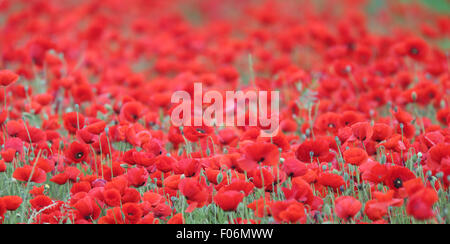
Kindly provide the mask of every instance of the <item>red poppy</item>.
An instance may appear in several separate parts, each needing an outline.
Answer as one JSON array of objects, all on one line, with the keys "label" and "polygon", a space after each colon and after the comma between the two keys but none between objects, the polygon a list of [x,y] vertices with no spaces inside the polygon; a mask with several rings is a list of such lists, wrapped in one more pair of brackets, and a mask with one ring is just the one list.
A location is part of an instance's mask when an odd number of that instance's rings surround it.
[{"label": "red poppy", "polygon": [[[189,204],[196,204],[192,206],[195,207],[200,207],[204,205],[208,199],[208,192],[203,185],[199,182],[197,178],[185,178],[181,180],[180,179],[179,188],[180,192],[185,196],[188,201]],[[188,209],[191,210],[191,208]]]},{"label": "red poppy", "polygon": [[172,171],[174,165],[176,161],[171,157],[164,155],[160,155],[155,158],[155,164],[158,170],[162,171],[163,172],[167,172]]},{"label": "red poppy", "polygon": [[65,151],[65,155],[67,159],[68,159],[73,163],[80,163],[84,161],[88,158],[89,153],[89,149],[87,145],[76,141],[73,141]]},{"label": "red poppy", "polygon": [[343,152],[343,157],[345,162],[350,164],[359,166],[360,165],[366,162],[368,158],[367,152],[364,150],[360,148],[351,148]]},{"label": "red poppy", "polygon": [[207,137],[213,133],[214,131],[213,127],[207,126],[208,125],[203,125],[201,126],[185,126],[183,129],[183,133],[187,140],[191,141],[192,142],[196,142],[200,139]]},{"label": "red poppy", "polygon": [[232,190],[222,190],[224,191],[219,191],[214,197],[214,201],[219,207],[225,211],[234,211],[236,210],[239,203],[241,202],[245,195],[242,193],[238,191]]},{"label": "red poppy", "polygon": [[16,168],[13,174],[14,178],[19,181],[28,182],[28,181],[38,183],[42,183],[46,181],[46,172],[38,167],[34,167],[29,165],[25,165],[25,166],[18,168]]},{"label": "red poppy", "polygon": [[7,168],[7,167],[4,160],[0,160],[0,173],[3,172],[5,172]]},{"label": "red poppy", "polygon": [[84,192],[88,193],[89,192],[91,188],[91,184],[88,182],[84,181],[80,181],[73,184],[70,191],[73,195],[80,192]]},{"label": "red poppy", "polygon": [[53,176],[50,180],[50,181],[55,183],[59,185],[64,185],[69,179],[69,175],[67,173],[63,172],[64,173],[57,174]]},{"label": "red poppy", "polygon": [[375,123],[373,127],[373,134],[371,139],[379,143],[380,142],[388,138],[392,133],[392,129],[389,125],[382,123]]},{"label": "red poppy", "polygon": [[398,190],[403,187],[403,183],[409,180],[416,178],[416,177],[413,172],[412,172],[407,168],[395,165],[396,166],[390,166],[384,180],[384,184],[388,186],[390,189],[394,190]]},{"label": "red poppy", "polygon": [[438,195],[434,189],[427,187],[429,188],[424,188],[413,194],[408,200],[406,210],[408,214],[413,216],[415,219],[422,220],[433,218],[435,214],[433,210],[433,206],[438,200]]},{"label": "red poppy", "polygon": [[351,126],[353,133],[354,137],[361,141],[364,141],[371,138],[373,134],[373,129],[371,125],[367,122],[360,122],[356,123]]},{"label": "red poppy", "polygon": [[22,203],[23,199],[21,197],[14,195],[10,195],[12,196],[5,196],[1,197],[3,203],[8,211],[14,211],[18,209]]},{"label": "red poppy", "polygon": [[131,202],[123,204],[122,209],[123,212],[125,217],[125,220],[130,223],[133,224],[137,223],[141,218],[143,214],[143,212],[142,210],[137,203],[129,203]]},{"label": "red poppy", "polygon": [[238,179],[234,179],[231,183],[227,185],[220,188],[220,190],[227,191],[233,190],[235,191],[242,192],[247,196],[251,194],[253,190],[254,186],[251,182],[248,182],[244,180]]},{"label": "red poppy", "polygon": [[306,223],[305,213],[305,209],[303,204],[292,200],[287,200],[285,201],[278,201],[271,203],[270,207],[272,215],[277,223],[295,223],[299,222],[302,223]]},{"label": "red poppy", "polygon": [[70,112],[63,115],[63,124],[65,129],[71,134],[75,134],[77,131],[78,130],[83,128],[84,127],[85,119],[83,115],[81,113],[77,112]]},{"label": "red poppy", "polygon": [[11,84],[16,82],[19,78],[19,76],[15,73],[9,70],[0,70],[0,85],[5,87],[10,85]]},{"label": "red poppy", "polygon": [[88,196],[85,197],[77,201],[73,206],[76,210],[76,212],[77,218],[82,219],[89,221],[92,221],[98,219],[100,215],[101,211],[101,210],[96,200]]},{"label": "red poppy", "polygon": [[354,217],[360,210],[362,206],[361,202],[353,197],[351,196],[342,196],[335,199],[335,208],[337,216],[345,220],[348,220]]},{"label": "red poppy", "polygon": [[304,142],[297,148],[296,153],[296,157],[301,161],[306,163],[310,163],[313,161],[327,162],[330,161],[333,156],[334,155],[329,152],[329,144],[327,141],[323,140],[317,140],[315,141],[311,140],[307,140]]},{"label": "red poppy", "polygon": [[44,208],[49,206],[49,205],[53,204],[53,200],[49,197],[44,195],[39,195],[33,198],[29,201],[33,209],[34,209],[37,211],[39,211]]},{"label": "red poppy", "polygon": [[258,165],[271,166],[276,166],[279,162],[279,153],[278,147],[273,144],[264,142],[257,142],[246,146],[243,150],[243,157],[237,161],[240,167],[240,168],[246,171],[251,171],[255,169]]},{"label": "red poppy", "polygon": [[121,202],[121,196],[120,192],[116,189],[112,188],[113,189],[105,189],[104,194],[105,203],[109,206],[114,207],[120,206]]},{"label": "red poppy", "polygon": [[127,173],[129,186],[130,185],[136,187],[144,186],[146,184],[149,177],[149,175],[146,169],[144,168],[131,168],[133,169],[129,169]]},{"label": "red poppy", "polygon": [[9,163],[13,161],[16,155],[16,150],[13,148],[9,148],[5,150],[4,150],[1,152],[0,153],[4,161],[5,162]]},{"label": "red poppy", "polygon": [[427,43],[423,40],[418,38],[409,38],[411,39],[407,39],[404,43],[404,47],[407,55],[412,58],[419,61],[423,61],[427,56],[428,52],[428,47]]},{"label": "red poppy", "polygon": [[126,188],[123,195],[122,196],[122,202],[125,203],[131,202],[136,203],[140,202],[141,198],[141,196],[138,190],[134,188],[129,188],[131,187],[127,188]]},{"label": "red poppy", "polygon": [[440,143],[431,147],[428,153],[429,156],[427,160],[427,165],[432,169],[440,169],[440,168],[443,164],[444,160],[448,159],[450,156],[450,144],[448,143]]},{"label": "red poppy", "polygon": [[282,167],[283,170],[288,176],[293,177],[301,176],[307,173],[307,168],[305,164],[293,157],[292,157],[284,160]]},{"label": "red poppy", "polygon": [[335,189],[339,189],[342,186],[344,186],[345,182],[342,176],[332,173],[331,173],[324,172],[320,174],[318,179],[318,183],[324,186],[330,187]]},{"label": "red poppy", "polygon": [[184,221],[183,215],[182,213],[178,213],[176,214],[170,219],[169,220],[167,223],[170,224],[185,224],[185,219]]}]

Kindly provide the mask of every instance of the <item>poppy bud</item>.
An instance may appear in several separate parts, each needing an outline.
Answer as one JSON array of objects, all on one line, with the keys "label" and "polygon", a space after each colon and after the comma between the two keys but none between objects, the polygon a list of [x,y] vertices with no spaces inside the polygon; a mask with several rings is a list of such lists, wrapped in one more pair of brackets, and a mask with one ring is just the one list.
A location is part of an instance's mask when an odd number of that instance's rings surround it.
[{"label": "poppy bud", "polygon": [[412,101],[415,102],[417,98],[417,94],[414,90],[411,94]]},{"label": "poppy bud", "polygon": [[380,164],[385,164],[386,162],[386,155],[384,154],[382,154],[380,160]]},{"label": "poppy bud", "polygon": [[221,172],[217,175],[216,180],[219,185],[222,181],[223,179],[223,176]]},{"label": "poppy bud", "polygon": [[349,175],[346,173],[344,173],[343,177],[346,182],[349,178]]},{"label": "poppy bud", "polygon": [[331,210],[329,205],[328,204],[324,204],[323,207],[323,213],[326,215],[331,215]]},{"label": "poppy bud", "polygon": [[443,179],[443,172],[438,172],[437,174],[436,172],[436,177],[441,179],[442,177]]},{"label": "poppy bud", "polygon": [[422,158],[422,154],[423,153],[419,152],[417,154],[417,159],[416,163],[419,164],[420,164]]}]

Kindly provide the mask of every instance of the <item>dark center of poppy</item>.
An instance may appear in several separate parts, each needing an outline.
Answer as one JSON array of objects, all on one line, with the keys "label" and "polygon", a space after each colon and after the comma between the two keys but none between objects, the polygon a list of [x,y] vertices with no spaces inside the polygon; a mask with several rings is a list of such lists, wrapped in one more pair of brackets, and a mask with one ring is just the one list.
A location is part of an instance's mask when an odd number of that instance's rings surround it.
[{"label": "dark center of poppy", "polygon": [[418,55],[419,54],[419,50],[418,49],[414,47],[415,48],[411,48],[410,51],[410,53],[414,55]]},{"label": "dark center of poppy", "polygon": [[335,128],[336,127],[333,123],[329,123],[328,126],[330,128]]},{"label": "dark center of poppy", "polygon": [[137,120],[138,118],[139,117],[135,114],[132,115],[133,120]]},{"label": "dark center of poppy", "polygon": [[197,127],[196,131],[203,134],[206,132],[202,129],[198,128]]},{"label": "dark center of poppy", "polygon": [[260,163],[261,163],[266,159],[264,157],[260,158],[261,159],[257,162]]},{"label": "dark center of poppy", "polygon": [[82,153],[84,152],[80,152],[76,154],[75,157],[77,159],[78,159],[82,158],[84,154]]},{"label": "dark center of poppy", "polygon": [[403,183],[401,179],[400,178],[396,178],[393,183],[394,183],[394,187],[398,189],[402,187],[403,185]]}]

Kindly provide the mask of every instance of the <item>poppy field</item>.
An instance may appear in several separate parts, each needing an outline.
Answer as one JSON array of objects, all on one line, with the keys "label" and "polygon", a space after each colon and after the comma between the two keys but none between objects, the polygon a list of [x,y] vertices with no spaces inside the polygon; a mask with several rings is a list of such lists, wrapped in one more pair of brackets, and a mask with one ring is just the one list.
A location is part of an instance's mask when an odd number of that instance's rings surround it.
[{"label": "poppy field", "polygon": [[[0,0],[0,223],[7,224],[411,224],[450,224],[450,2],[446,0],[316,0],[151,0]],[[195,97],[200,86],[201,91],[225,96],[228,91],[266,95],[269,109],[255,111],[217,99],[198,101],[204,110],[216,104],[213,122],[188,125],[175,125],[171,118],[180,103],[174,102],[173,94],[180,91]],[[231,121],[250,121],[253,113],[266,115],[278,130],[269,136],[262,134],[269,126],[264,119],[254,124],[218,124],[217,114],[236,114]],[[192,120],[199,118],[195,109],[188,112]],[[196,106],[197,102],[187,103],[189,109]]]}]

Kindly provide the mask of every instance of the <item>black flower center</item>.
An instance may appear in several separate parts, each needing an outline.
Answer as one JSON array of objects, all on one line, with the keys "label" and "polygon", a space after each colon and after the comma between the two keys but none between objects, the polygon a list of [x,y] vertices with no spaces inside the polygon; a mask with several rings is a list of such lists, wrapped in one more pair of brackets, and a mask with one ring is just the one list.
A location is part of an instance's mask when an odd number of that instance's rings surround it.
[{"label": "black flower center", "polygon": [[416,48],[411,48],[410,51],[410,53],[414,55],[418,55],[419,54],[419,50]]},{"label": "black flower center", "polygon": [[82,153],[84,152],[80,152],[76,154],[75,157],[77,159],[78,159],[82,158],[84,154]]},{"label": "black flower center", "polygon": [[261,163],[266,159],[264,157],[260,158],[261,159],[257,162],[260,163]]},{"label": "black flower center", "polygon": [[401,179],[400,178],[396,178],[393,183],[394,183],[394,187],[397,188],[397,189],[402,187],[403,185],[403,183]]},{"label": "black flower center", "polygon": [[205,132],[203,129],[197,128],[196,131],[202,134],[206,133]]}]

